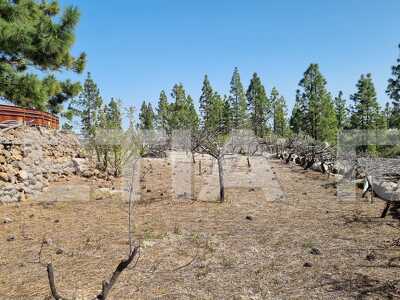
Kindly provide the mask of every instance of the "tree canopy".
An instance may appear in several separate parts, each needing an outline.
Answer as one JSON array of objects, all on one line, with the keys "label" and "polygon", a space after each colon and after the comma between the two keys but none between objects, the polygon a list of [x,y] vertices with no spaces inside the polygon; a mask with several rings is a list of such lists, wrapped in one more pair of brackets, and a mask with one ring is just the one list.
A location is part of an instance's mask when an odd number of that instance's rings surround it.
[{"label": "tree canopy", "polygon": [[[72,6],[67,7],[61,14],[58,1],[51,1],[20,0],[22,1],[0,1],[0,97],[7,101],[20,106],[34,108],[55,113],[60,112],[63,103],[80,93],[80,84],[71,82],[70,80],[58,81],[53,72],[65,70],[81,73],[84,69],[86,58],[85,52],[76,57],[71,55],[71,48],[75,41],[74,31],[80,16],[78,9]],[[37,72],[42,72],[45,76],[39,76]]]}]

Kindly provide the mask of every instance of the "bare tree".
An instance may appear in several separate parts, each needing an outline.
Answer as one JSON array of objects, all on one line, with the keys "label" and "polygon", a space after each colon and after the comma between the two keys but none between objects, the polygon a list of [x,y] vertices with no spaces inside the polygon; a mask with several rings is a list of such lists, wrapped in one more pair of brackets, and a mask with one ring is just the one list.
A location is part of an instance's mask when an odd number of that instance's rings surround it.
[{"label": "bare tree", "polygon": [[192,153],[196,153],[207,154],[211,156],[216,159],[218,165],[219,179],[219,198],[220,202],[224,202],[225,198],[224,173],[223,163],[225,155],[227,154],[226,151],[225,143],[227,139],[227,135],[224,135],[222,129],[210,130],[204,129],[198,133],[193,135],[192,140]]},{"label": "bare tree", "polygon": [[[128,231],[129,249],[129,253],[126,259],[121,260],[108,281],[104,280],[102,284],[102,288],[100,293],[93,299],[103,300],[107,299],[108,296],[115,283],[116,283],[120,274],[133,262],[136,256],[137,258],[135,266],[139,258],[140,245],[133,245],[132,232],[132,220],[133,206],[134,176],[137,163],[140,158],[134,158],[135,153],[137,148],[135,143],[130,143],[130,147],[133,147],[131,152],[126,159],[131,159],[132,163],[131,172],[132,170],[131,179],[129,184],[128,211]],[[68,298],[62,296],[58,293],[55,282],[54,269],[52,263],[48,263],[47,266],[48,279],[51,292],[54,299],[59,300],[67,300]],[[132,142],[137,140],[135,138]]]}]

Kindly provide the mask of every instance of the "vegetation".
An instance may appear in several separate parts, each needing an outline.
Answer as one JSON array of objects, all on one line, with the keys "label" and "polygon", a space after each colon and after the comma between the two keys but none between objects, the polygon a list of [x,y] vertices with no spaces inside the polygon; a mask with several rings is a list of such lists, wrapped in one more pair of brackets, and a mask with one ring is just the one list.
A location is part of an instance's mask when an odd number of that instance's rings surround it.
[{"label": "vegetation", "polygon": [[[393,66],[392,67],[392,78],[390,78],[388,82],[387,93],[392,100],[393,107],[390,118],[390,126],[394,128],[400,129],[400,56],[397,60],[397,64]],[[400,43],[399,45],[399,50],[400,48]]]},{"label": "vegetation", "polygon": [[[74,31],[79,19],[79,12],[77,7],[68,6],[61,15],[58,1],[42,1],[27,0],[23,1],[0,1],[0,98],[20,106],[33,108],[58,114],[62,109],[62,104],[69,99],[80,93],[80,83],[74,83],[69,80],[60,81],[53,75],[53,71],[69,70],[80,73],[84,70],[86,56],[83,52],[77,57],[73,57],[70,52],[75,39]],[[39,76],[37,71],[41,72],[45,76]]]},{"label": "vegetation", "polygon": [[[274,87],[269,94],[257,73],[254,73],[246,90],[243,86],[238,67],[234,68],[230,83],[229,95],[225,96],[215,91],[207,75],[204,76],[199,102],[199,115],[196,109],[194,100],[186,91],[182,83],[174,84],[169,98],[165,90],[161,91],[158,102],[153,110],[153,102],[143,102],[139,111],[138,125],[133,120],[133,110],[131,110],[130,125],[143,129],[162,129],[168,134],[177,129],[188,129],[194,131],[201,129],[218,130],[225,135],[233,129],[252,129],[257,137],[264,137],[269,134],[286,137],[295,134],[305,134],[317,140],[335,144],[337,133],[346,129],[362,129],[375,130],[387,128],[400,128],[400,57],[392,67],[386,92],[393,102],[387,103],[383,110],[379,105],[371,74],[362,75],[356,85],[356,92],[349,97],[353,104],[348,106],[341,90],[334,98],[329,91],[326,78],[322,75],[318,64],[312,63],[306,70],[299,84],[290,118],[287,114],[287,106],[285,100]],[[75,57],[70,53],[75,39],[74,32],[79,20],[79,10],[75,7],[69,6],[62,13],[57,1],[1,1],[0,6],[0,99],[22,106],[60,114],[66,121],[63,128],[72,129],[72,120],[77,117],[81,120],[81,131],[87,139],[93,140],[98,129],[122,128],[123,109],[120,102],[113,100],[108,104],[104,104],[98,88],[89,72],[82,88],[79,82],[74,83],[69,80],[59,81],[53,76],[54,71],[70,71],[82,73],[87,56],[83,53]],[[67,100],[71,100],[67,110],[63,110]],[[98,158],[107,154],[100,155],[97,148]]]},{"label": "vegetation", "polygon": [[268,98],[264,87],[259,76],[255,72],[252,78],[248,89],[246,94],[247,96],[248,104],[250,115],[251,128],[257,136],[262,137],[266,134],[267,130],[267,122],[271,112],[271,105]]}]

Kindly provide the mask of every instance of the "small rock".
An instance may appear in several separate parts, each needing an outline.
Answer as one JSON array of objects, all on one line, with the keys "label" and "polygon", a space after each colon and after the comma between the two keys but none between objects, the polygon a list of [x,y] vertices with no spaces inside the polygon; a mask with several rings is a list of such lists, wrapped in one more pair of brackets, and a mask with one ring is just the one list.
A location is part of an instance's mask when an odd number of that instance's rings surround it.
[{"label": "small rock", "polygon": [[6,224],[13,222],[14,221],[10,218],[7,217],[3,219],[3,223]]},{"label": "small rock", "polygon": [[374,252],[372,252],[370,253],[366,256],[366,259],[369,261],[374,261],[376,260],[376,256]]},{"label": "small rock", "polygon": [[304,192],[301,194],[306,195],[307,195],[307,192]]},{"label": "small rock", "polygon": [[151,193],[151,189],[147,189],[148,194],[150,191]]},{"label": "small rock", "polygon": [[7,182],[9,181],[9,177],[7,173],[3,172],[0,172],[0,180]]},{"label": "small rock", "polygon": [[56,251],[56,254],[59,255],[64,253],[64,250],[60,248],[59,247]]},{"label": "small rock", "polygon": [[15,239],[15,235],[10,235],[9,237],[8,235],[7,241],[14,241]]},{"label": "small rock", "polygon": [[255,190],[255,188],[250,188],[249,190],[250,192],[254,192]]},{"label": "small rock", "polygon": [[312,264],[309,262],[305,262],[303,265],[303,267],[312,267]]},{"label": "small rock", "polygon": [[54,223],[59,223],[59,219],[55,219],[57,220],[54,220]]},{"label": "small rock", "polygon": [[46,239],[45,240],[44,238],[43,243],[48,245],[52,245],[53,243],[52,239],[48,238]]},{"label": "small rock", "polygon": [[246,220],[251,220],[249,221],[253,220],[253,217],[252,216],[246,216]]},{"label": "small rock", "polygon": [[26,171],[22,170],[17,174],[17,175],[20,180],[23,181],[27,180],[29,176],[29,175]]},{"label": "small rock", "polygon": [[320,255],[321,253],[319,249],[317,248],[313,248],[315,247],[311,248],[310,254],[315,255]]}]

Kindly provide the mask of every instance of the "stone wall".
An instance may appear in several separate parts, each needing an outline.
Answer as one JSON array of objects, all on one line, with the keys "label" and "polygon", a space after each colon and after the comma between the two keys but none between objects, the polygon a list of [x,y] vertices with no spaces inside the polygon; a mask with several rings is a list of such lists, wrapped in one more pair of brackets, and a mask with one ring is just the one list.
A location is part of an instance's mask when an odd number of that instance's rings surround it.
[{"label": "stone wall", "polygon": [[45,191],[50,182],[55,181],[75,175],[82,175],[88,178],[94,174],[89,168],[88,160],[83,157],[79,141],[76,135],[61,131],[51,129],[28,127],[21,127],[4,132],[0,132],[0,202],[6,202],[21,201],[28,197],[36,196],[41,192]]}]

